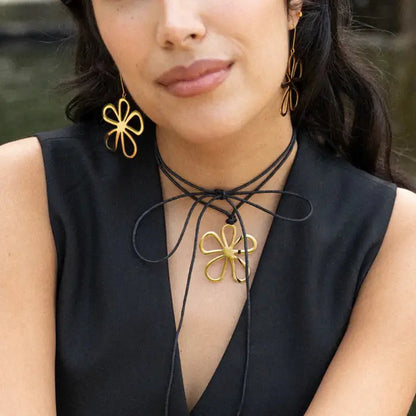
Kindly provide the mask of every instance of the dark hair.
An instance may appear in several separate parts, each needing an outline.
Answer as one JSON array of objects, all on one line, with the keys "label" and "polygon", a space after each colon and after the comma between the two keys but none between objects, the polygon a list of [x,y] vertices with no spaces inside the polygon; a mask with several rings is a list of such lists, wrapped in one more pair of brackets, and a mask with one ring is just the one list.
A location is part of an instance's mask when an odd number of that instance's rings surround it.
[{"label": "dark hair", "polygon": [[[350,0],[303,0],[303,16],[298,24],[296,46],[296,57],[304,62],[303,78],[299,86],[301,97],[298,108],[291,114],[293,125],[299,129],[307,129],[319,144],[347,160],[355,166],[374,175],[395,183],[399,186],[416,191],[416,185],[401,171],[396,167],[392,167],[390,161],[392,150],[392,132],[389,114],[383,94],[375,75],[375,68],[362,58],[358,50],[358,42],[352,31],[352,16]],[[68,88],[76,90],[76,94],[68,104],[66,110],[67,117],[75,122],[98,116],[105,104],[116,101],[120,95],[120,87],[117,69],[99,34],[90,0],[61,0],[69,9],[77,24],[78,30],[75,65],[75,79],[65,84]]]}]

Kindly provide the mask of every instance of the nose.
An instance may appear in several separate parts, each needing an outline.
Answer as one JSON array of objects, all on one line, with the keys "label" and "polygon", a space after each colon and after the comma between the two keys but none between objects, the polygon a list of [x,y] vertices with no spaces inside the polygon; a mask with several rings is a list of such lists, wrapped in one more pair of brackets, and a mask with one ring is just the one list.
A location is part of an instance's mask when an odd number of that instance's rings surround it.
[{"label": "nose", "polygon": [[157,30],[157,42],[162,48],[169,49],[188,49],[193,47],[195,43],[203,39],[206,33],[206,28],[197,8],[197,2],[194,0],[161,0],[161,12]]}]

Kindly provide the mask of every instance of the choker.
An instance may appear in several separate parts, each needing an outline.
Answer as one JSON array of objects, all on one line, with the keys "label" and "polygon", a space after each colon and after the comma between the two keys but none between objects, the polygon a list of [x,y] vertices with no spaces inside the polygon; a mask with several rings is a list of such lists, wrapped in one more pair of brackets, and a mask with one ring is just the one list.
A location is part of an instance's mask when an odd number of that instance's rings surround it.
[{"label": "choker", "polygon": [[[251,307],[249,277],[250,278],[249,255],[257,249],[257,242],[255,237],[247,233],[239,210],[243,204],[247,204],[279,219],[295,222],[305,221],[313,214],[313,207],[310,200],[294,192],[279,190],[262,190],[263,186],[270,180],[287,159],[293,149],[297,136],[295,130],[288,145],[272,164],[251,180],[239,186],[229,190],[219,189],[207,189],[197,185],[183,178],[164,163],[159,151],[156,139],[154,141],[154,155],[159,169],[182,193],[174,197],[162,201],[151,206],[136,219],[132,235],[132,242],[135,253],[143,261],[151,263],[158,263],[167,260],[174,255],[182,240],[194,211],[199,204],[203,205],[196,222],[192,253],[178,327],[176,331],[172,352],[170,373],[165,400],[165,416],[169,416],[169,405],[174,373],[180,331],[182,326],[192,273],[198,246],[201,253],[205,255],[216,255],[209,260],[205,268],[205,276],[212,282],[218,283],[223,279],[230,265],[231,275],[236,283],[246,283],[247,303],[246,355],[240,403],[236,415],[241,415],[245,398],[249,364],[250,350],[251,316]],[[152,259],[144,257],[138,248],[137,239],[141,224],[151,212],[167,204],[184,198],[191,198],[193,202],[186,216],[179,236],[171,251],[164,257]],[[285,194],[302,200],[309,205],[309,212],[303,218],[293,218],[282,216],[251,201],[252,196],[256,194],[273,194]],[[225,215],[225,223],[220,232],[208,231],[199,239],[200,225],[205,212],[209,209],[213,209]],[[223,261],[220,276],[211,276],[210,267],[219,261]],[[218,249],[207,250],[204,245],[209,238],[218,244]],[[219,200],[228,202],[229,210],[218,206],[214,203]],[[239,276],[235,267],[239,264],[244,272],[244,276]],[[237,238],[237,221],[240,226],[242,233]],[[257,182],[260,182],[251,190],[246,189]]]}]

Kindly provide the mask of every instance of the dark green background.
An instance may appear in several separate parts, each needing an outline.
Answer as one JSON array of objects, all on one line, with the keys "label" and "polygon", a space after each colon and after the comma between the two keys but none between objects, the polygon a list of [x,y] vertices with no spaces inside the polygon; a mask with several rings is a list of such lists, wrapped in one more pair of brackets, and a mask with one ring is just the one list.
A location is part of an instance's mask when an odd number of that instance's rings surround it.
[{"label": "dark green background", "polygon": [[[57,0],[47,4],[29,4],[22,6],[0,6],[0,143],[31,135],[35,132],[57,128],[70,122],[65,119],[64,108],[70,97],[54,90],[59,81],[70,75],[72,71],[72,43],[70,39],[60,40],[62,33],[71,32],[71,24],[62,5]],[[404,36],[401,30],[405,20],[400,16],[409,14],[400,12],[399,3],[385,0],[355,0],[360,6],[355,8],[357,19],[356,25],[360,30],[367,29],[359,41],[368,56],[383,72],[381,79],[386,91],[394,117],[395,136],[393,162],[401,165],[416,178],[416,35]],[[368,25],[374,25],[382,28],[383,32],[368,29]],[[401,0],[410,4],[415,0]]]}]

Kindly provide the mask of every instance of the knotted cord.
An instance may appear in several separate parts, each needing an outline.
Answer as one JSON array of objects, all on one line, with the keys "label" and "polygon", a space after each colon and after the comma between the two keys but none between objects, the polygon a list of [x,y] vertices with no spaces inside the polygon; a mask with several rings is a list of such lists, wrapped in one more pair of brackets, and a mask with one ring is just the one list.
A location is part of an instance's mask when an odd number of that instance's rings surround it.
[{"label": "knotted cord", "polygon": [[[226,215],[228,224],[233,224],[238,221],[242,231],[245,261],[245,274],[247,314],[246,355],[240,403],[236,415],[240,416],[244,405],[247,383],[250,353],[251,325],[251,303],[249,279],[249,260],[247,246],[247,236],[243,220],[238,210],[243,204],[247,204],[273,216],[284,220],[296,222],[306,221],[313,214],[313,207],[310,200],[294,192],[279,190],[260,190],[269,181],[286,160],[290,154],[296,141],[296,133],[295,130],[288,145],[275,161],[262,172],[251,180],[230,190],[216,189],[206,189],[183,178],[166,165],[161,156],[155,139],[154,146],[154,151],[157,164],[162,173],[183,193],[153,205],[140,215],[135,222],[132,237],[133,248],[138,257],[145,262],[156,263],[168,260],[177,250],[183,238],[195,208],[200,204],[204,205],[197,218],[194,237],[192,255],[187,277],[185,292],[182,304],[179,322],[175,335],[171,358],[171,365],[168,385],[166,393],[164,415],[168,416],[170,397],[173,383],[174,371],[180,331],[182,327],[192,274],[195,262],[200,226],[204,213],[210,208]],[[169,203],[190,197],[194,200],[185,218],[184,224],[177,240],[171,251],[161,258],[151,259],[143,256],[137,246],[137,236],[140,225],[149,213]],[[310,210],[306,216],[299,218],[293,218],[282,216],[251,201],[251,197],[256,194],[285,194],[307,201]],[[230,207],[230,211],[213,204],[220,200],[226,201]],[[254,189],[249,191],[244,189],[258,181],[261,181]],[[185,186],[191,187],[194,191],[190,192]]]}]

